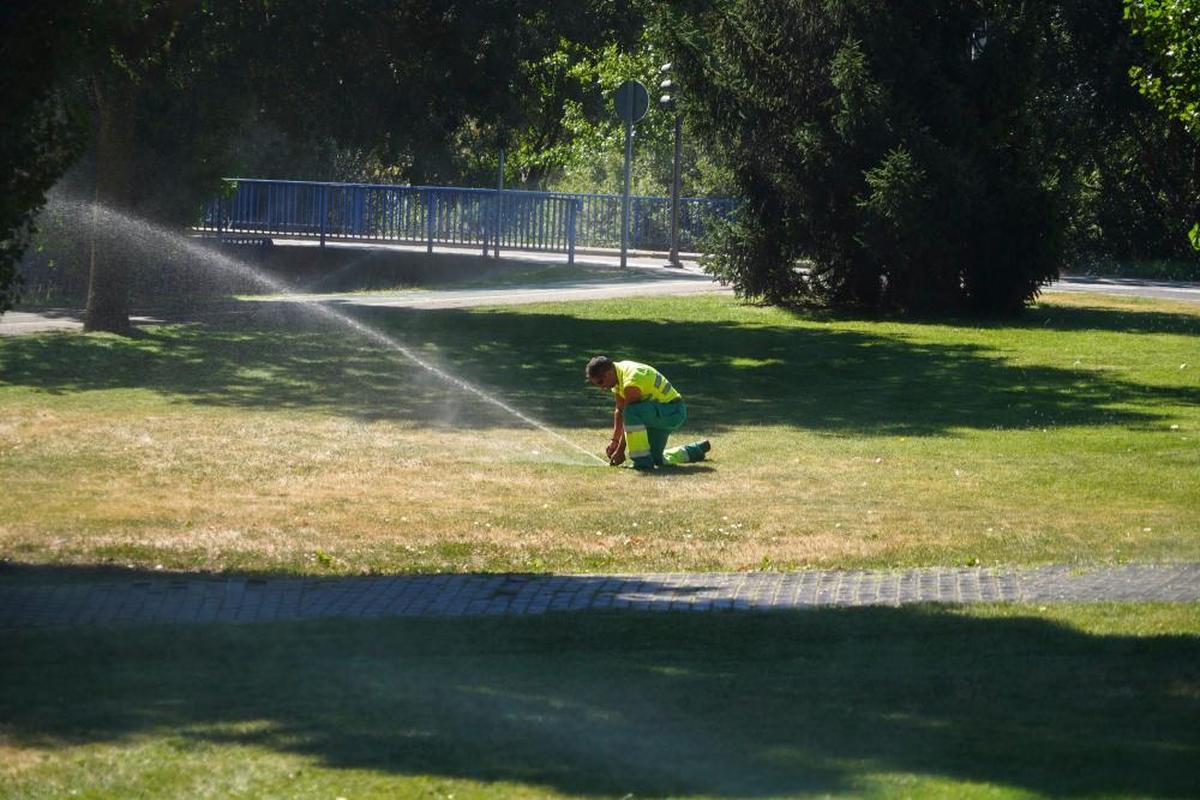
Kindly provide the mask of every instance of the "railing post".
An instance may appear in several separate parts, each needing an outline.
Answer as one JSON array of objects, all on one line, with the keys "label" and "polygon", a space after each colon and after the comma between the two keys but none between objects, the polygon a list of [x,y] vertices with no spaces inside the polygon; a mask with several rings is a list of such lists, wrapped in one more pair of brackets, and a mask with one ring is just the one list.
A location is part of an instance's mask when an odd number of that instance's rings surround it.
[{"label": "railing post", "polygon": [[427,232],[427,253],[432,254],[433,250],[434,232],[434,222],[435,218],[437,201],[435,191],[426,189]]},{"label": "railing post", "polygon": [[641,199],[639,195],[632,198],[633,209],[632,207],[632,219],[629,249],[637,249],[640,243]]},{"label": "railing post", "polygon": [[352,233],[357,236],[362,236],[364,231],[364,188],[360,186],[356,186],[353,190],[354,194],[354,206],[352,228]]},{"label": "railing post", "polygon": [[496,259],[500,257],[500,252],[503,229],[503,189],[497,189],[494,195],[494,224],[492,234],[494,238],[494,248],[493,255]]},{"label": "railing post", "polygon": [[568,256],[568,264],[573,266],[575,259],[576,233],[577,213],[582,201],[575,199],[568,201],[567,218],[567,234]]},{"label": "railing post", "polygon": [[482,234],[482,256],[486,258],[488,256],[490,243],[489,236],[489,232],[490,224],[489,220],[491,216],[488,204],[488,195],[481,193],[476,196],[478,204],[478,217]]},{"label": "railing post", "polygon": [[327,198],[328,185],[321,183],[319,191],[319,215],[320,237],[320,245],[323,249],[325,245],[326,239]]}]

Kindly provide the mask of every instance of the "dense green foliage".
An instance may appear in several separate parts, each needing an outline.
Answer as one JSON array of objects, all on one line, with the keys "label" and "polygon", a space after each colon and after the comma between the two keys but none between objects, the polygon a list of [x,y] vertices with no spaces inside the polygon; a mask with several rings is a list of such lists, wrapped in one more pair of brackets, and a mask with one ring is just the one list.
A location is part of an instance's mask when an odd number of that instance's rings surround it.
[{"label": "dense green foliage", "polygon": [[[1125,16],[1131,23],[1133,32],[1144,41],[1151,58],[1151,65],[1136,64],[1130,68],[1130,75],[1138,89],[1171,117],[1179,121],[1200,141],[1200,4],[1193,0],[1125,0]],[[1200,251],[1200,221],[1189,230],[1190,241]],[[1193,175],[1200,171],[1193,168]]]},{"label": "dense green foliage", "polygon": [[1112,90],[1121,53],[1119,5],[1103,0],[1045,4],[968,1],[945,4],[898,4],[872,0],[700,0],[672,5],[656,20],[681,65],[692,113],[714,142],[723,142],[746,204],[742,218],[727,229],[710,267],[747,295],[778,301],[809,299],[869,307],[924,311],[958,309],[1007,314],[1021,309],[1072,252],[1066,240],[1070,220],[1084,216],[1078,182],[1088,164],[1110,179],[1121,172],[1103,161],[1092,127],[1106,113],[1129,119],[1128,100]]},{"label": "dense green foliage", "polygon": [[[585,192],[620,193],[623,183],[624,127],[613,111],[613,90],[628,78],[641,81],[652,95],[648,113],[635,127],[631,192],[643,195],[669,195],[673,164],[674,114],[659,107],[660,66],[670,59],[645,36],[631,43],[610,43],[598,48],[586,48],[569,43],[529,69],[554,74],[575,88],[569,97],[560,91],[544,91],[529,100],[554,110],[552,128],[549,121],[513,133],[507,153],[508,182],[535,188]],[[732,189],[715,155],[692,132],[692,126],[686,122],[683,128],[682,186],[684,195],[726,195]]]},{"label": "dense green foliage", "polygon": [[[249,164],[275,164],[278,170],[323,164],[325,169],[285,177],[331,177],[330,153],[364,169],[383,164],[399,180],[438,181],[460,175],[462,151],[502,142],[505,131],[530,128],[543,89],[528,67],[576,39],[588,48],[620,39],[630,27],[630,10],[604,0],[569,6],[547,0],[471,0],[448,7],[425,0],[392,3],[304,0],[273,4],[263,0],[75,0],[63,5],[25,2],[7,14],[3,67],[19,80],[30,78],[28,90],[5,107],[15,109],[14,127],[32,126],[28,143],[5,148],[4,174],[29,185],[4,212],[4,247],[9,268],[25,247],[34,213],[43,205],[45,192],[75,159],[82,143],[91,143],[98,199],[110,207],[176,223],[193,219],[201,201],[217,189],[217,179]],[[124,267],[102,247],[93,265],[88,324],[117,331],[128,324],[123,301]],[[51,128],[55,136],[40,135],[38,125]],[[34,42],[28,47],[9,47],[8,42]],[[7,230],[24,232],[17,240]]]},{"label": "dense green foliage", "polygon": [[1071,34],[1061,62],[1070,92],[1064,95],[1063,112],[1073,114],[1067,159],[1077,162],[1067,184],[1071,195],[1070,221],[1063,260],[1064,268],[1108,271],[1133,269],[1152,261],[1166,262],[1158,275],[1200,278],[1200,260],[1192,253],[1185,233],[1200,213],[1200,140],[1190,135],[1181,122],[1164,116],[1132,87],[1127,76],[1132,66],[1145,62],[1149,56],[1140,37],[1129,36],[1129,26],[1113,3],[1061,3]]},{"label": "dense green foliage", "polygon": [[1144,40],[1147,49],[1152,56],[1152,65],[1135,65],[1129,71],[1140,91],[1149,97],[1164,111],[1184,123],[1192,133],[1200,137],[1200,4],[1193,0],[1125,0],[1125,14],[1135,34]]},{"label": "dense green foliage", "polygon": [[[1181,275],[1200,268],[1183,235],[1200,215],[1200,142],[1195,135],[1195,4],[1178,0],[1128,0],[1123,20],[1120,0],[1060,0],[1047,4],[968,0],[910,8],[877,0],[690,0],[670,4],[475,0],[459,3],[298,0],[65,0],[53,4],[17,0],[1,9],[6,135],[0,145],[0,311],[14,302],[14,266],[26,248],[45,193],[72,163],[82,164],[76,194],[165,223],[189,222],[223,175],[493,185],[499,148],[506,149],[506,185],[581,191],[618,191],[622,166],[621,127],[611,111],[612,89],[628,77],[640,78],[657,98],[658,65],[674,60],[683,79],[684,194],[742,194],[747,214],[726,232],[713,268],[749,295],[780,301],[807,299],[886,308],[1015,311],[1061,268],[1173,258]],[[672,170],[672,116],[654,103],[635,138],[634,192],[666,194]],[[72,263],[92,270],[108,311],[116,330],[124,325],[122,266],[101,244],[82,246]],[[1129,85],[1131,67],[1142,91],[1174,116],[1164,117]]]},{"label": "dense green foliage", "polygon": [[[63,41],[71,39],[70,22],[74,9],[70,2],[40,4],[35,0],[16,0],[0,5],[0,31],[4,31],[2,67],[6,75],[0,85],[0,105],[5,114],[4,134],[0,138],[0,313],[11,307],[17,297],[16,267],[32,236],[34,219],[46,191],[78,155],[82,145],[77,109],[53,90],[67,66],[61,56]],[[21,36],[8,35],[20,28]],[[31,13],[36,5],[42,13]]]}]

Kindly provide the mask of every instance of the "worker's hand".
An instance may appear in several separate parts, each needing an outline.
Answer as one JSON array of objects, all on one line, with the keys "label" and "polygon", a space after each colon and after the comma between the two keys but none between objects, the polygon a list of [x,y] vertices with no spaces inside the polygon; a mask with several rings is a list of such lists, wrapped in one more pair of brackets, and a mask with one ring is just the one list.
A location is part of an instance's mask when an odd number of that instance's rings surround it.
[{"label": "worker's hand", "polygon": [[610,465],[616,466],[624,462],[625,458],[625,444],[623,439],[612,441],[606,449],[606,455],[608,456]]},{"label": "worker's hand", "polygon": [[605,451],[607,457],[612,458],[615,452],[622,448],[623,440],[614,439],[606,446]]}]

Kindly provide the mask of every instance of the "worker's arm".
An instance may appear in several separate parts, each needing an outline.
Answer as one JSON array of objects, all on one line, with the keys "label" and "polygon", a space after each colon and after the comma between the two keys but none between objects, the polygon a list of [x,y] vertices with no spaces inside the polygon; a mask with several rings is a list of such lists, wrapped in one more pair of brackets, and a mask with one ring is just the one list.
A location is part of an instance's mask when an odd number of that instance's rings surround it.
[{"label": "worker's arm", "polygon": [[627,404],[637,402],[642,398],[642,392],[636,387],[630,386],[626,388],[624,397],[619,394],[615,396],[614,426],[610,444],[605,450],[611,459],[615,453],[624,452],[624,436],[623,413]]},{"label": "worker's arm", "polygon": [[623,413],[626,402],[619,394],[616,397],[614,413],[614,425],[609,447],[606,449],[610,456],[621,446],[624,436],[623,417]]},{"label": "worker's arm", "polygon": [[631,386],[626,388],[624,396],[620,394],[615,395],[614,425],[611,443],[614,448],[620,444],[624,437],[623,414],[626,404],[638,402],[641,398],[641,391],[635,387]]}]

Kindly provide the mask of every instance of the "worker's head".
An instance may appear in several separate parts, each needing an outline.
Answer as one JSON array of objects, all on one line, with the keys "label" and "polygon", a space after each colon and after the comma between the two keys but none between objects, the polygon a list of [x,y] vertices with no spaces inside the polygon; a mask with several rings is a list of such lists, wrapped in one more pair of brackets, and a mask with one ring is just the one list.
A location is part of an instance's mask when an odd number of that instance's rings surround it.
[{"label": "worker's head", "polygon": [[585,370],[586,379],[591,384],[605,390],[610,389],[616,385],[617,379],[616,371],[613,360],[606,356],[596,356],[589,361]]}]

